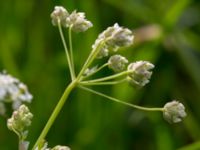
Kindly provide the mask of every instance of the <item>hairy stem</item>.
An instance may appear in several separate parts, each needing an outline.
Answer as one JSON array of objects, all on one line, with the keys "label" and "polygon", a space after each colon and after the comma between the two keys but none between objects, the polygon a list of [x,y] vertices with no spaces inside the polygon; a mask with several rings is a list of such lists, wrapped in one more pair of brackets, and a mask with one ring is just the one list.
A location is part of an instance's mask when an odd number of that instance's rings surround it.
[{"label": "hairy stem", "polygon": [[40,144],[47,134],[55,120],[62,108],[70,93],[77,85],[78,84],[76,80],[75,80],[71,82],[67,87],[64,92],[58,103],[55,108],[49,119],[41,133],[34,146],[32,150],[36,150],[34,149]]}]

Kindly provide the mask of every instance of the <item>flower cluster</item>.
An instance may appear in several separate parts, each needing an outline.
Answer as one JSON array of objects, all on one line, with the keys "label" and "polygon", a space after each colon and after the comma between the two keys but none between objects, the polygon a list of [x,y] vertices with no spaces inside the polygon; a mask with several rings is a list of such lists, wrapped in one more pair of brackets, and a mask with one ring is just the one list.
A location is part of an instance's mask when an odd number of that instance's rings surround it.
[{"label": "flower cluster", "polygon": [[110,57],[108,61],[108,67],[114,71],[116,72],[120,72],[124,70],[126,66],[126,65],[128,62],[128,60],[124,57],[120,55],[114,55]]},{"label": "flower cluster", "polygon": [[154,65],[147,61],[139,61],[129,64],[128,69],[129,74],[128,79],[131,83],[134,83],[140,86],[145,86],[148,82],[149,84],[149,79],[151,78],[152,72],[150,70],[154,68]]},{"label": "flower cluster", "polygon": [[13,103],[12,104],[13,109],[17,109],[23,102],[28,102],[30,103],[32,99],[32,95],[29,92],[25,84],[21,82],[17,79],[8,74],[4,73],[0,73],[0,107],[3,109],[0,112],[2,114],[6,113],[5,112],[5,111],[4,103],[7,102]]},{"label": "flower cluster", "polygon": [[55,26],[59,26],[60,23],[63,27],[69,28],[67,27],[69,27],[75,32],[83,32],[87,30],[89,28],[93,26],[91,22],[85,19],[85,13],[81,12],[79,12],[73,11],[70,15],[68,12],[64,7],[60,6],[55,6],[54,11],[51,13],[52,23]]},{"label": "flower cluster", "polygon": [[186,117],[187,114],[186,114],[184,105],[183,104],[179,102],[174,100],[174,101],[166,103],[164,106],[163,117],[164,115],[165,120],[169,122],[170,123],[177,123],[182,121],[182,118]]},{"label": "flower cluster", "polygon": [[51,13],[52,23],[54,26],[58,26],[59,24],[60,22],[61,24],[62,25],[66,27],[66,19],[69,15],[68,11],[63,7],[61,6],[55,6],[54,11]]},{"label": "flower cluster", "polygon": [[27,134],[27,131],[25,131],[26,128],[31,125],[31,120],[33,116],[33,115],[29,110],[27,106],[23,105],[22,105],[18,108],[19,109],[14,111],[11,118],[7,120],[7,125],[8,129],[11,129],[9,130],[19,133],[17,134],[23,137],[23,139],[26,138]]},{"label": "flower cluster", "polygon": [[115,26],[109,27],[104,31],[100,34],[99,35],[95,42],[92,46],[93,50],[95,50],[99,48],[100,46],[99,54],[98,52],[97,58],[100,58],[108,56],[110,50],[116,52],[119,48],[127,46],[130,46],[133,42],[134,37],[131,30],[130,30],[126,28],[121,27],[116,23],[113,25]]}]

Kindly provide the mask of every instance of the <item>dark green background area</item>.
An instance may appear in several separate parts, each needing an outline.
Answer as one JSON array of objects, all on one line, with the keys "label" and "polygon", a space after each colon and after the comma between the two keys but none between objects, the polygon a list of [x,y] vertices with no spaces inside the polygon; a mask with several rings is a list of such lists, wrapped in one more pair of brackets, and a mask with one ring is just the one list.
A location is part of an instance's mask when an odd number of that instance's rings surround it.
[{"label": "dark green background area", "polygon": [[[50,14],[56,5],[62,5],[71,12],[75,9],[85,12],[88,19],[92,21],[94,27],[83,33],[77,34],[73,34],[74,52],[76,68],[76,73],[80,69],[91,49],[91,46],[100,32],[117,22],[121,25],[132,29],[135,36],[135,45],[120,52],[131,61],[142,60],[149,60],[156,65],[150,84],[141,89],[137,89],[132,87],[127,84],[122,84],[115,86],[97,87],[96,89],[109,95],[114,96],[128,102],[138,104],[144,106],[154,106],[158,107],[163,106],[166,102],[176,99],[182,102],[185,106],[188,115],[183,122],[176,124],[168,124],[163,118],[161,113],[153,112],[142,112],[107,100],[76,88],[71,94],[46,139],[49,143],[50,148],[58,144],[70,146],[72,150],[172,150],[182,148],[181,150],[200,150],[200,93],[200,0],[73,0],[52,1],[44,0],[1,0],[0,5],[0,70],[5,70],[28,85],[29,89],[34,97],[32,104],[28,105],[34,116],[28,139],[30,140],[32,146],[36,140],[68,83],[70,82],[70,78],[64,51],[57,28],[53,27],[51,23]],[[0,117],[0,150],[14,150],[17,146],[17,137],[6,128],[6,120]],[[106,70],[99,75],[105,76],[110,72]],[[103,59],[100,63],[107,60]]]}]

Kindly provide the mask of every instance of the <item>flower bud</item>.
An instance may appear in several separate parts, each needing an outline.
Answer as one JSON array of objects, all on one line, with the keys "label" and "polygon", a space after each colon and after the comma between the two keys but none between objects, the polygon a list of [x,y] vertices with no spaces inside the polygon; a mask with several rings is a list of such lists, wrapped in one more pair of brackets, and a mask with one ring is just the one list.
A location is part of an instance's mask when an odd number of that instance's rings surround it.
[{"label": "flower bud", "polygon": [[137,61],[137,62],[129,64],[128,69],[129,75],[128,73],[129,81],[131,78],[131,82],[136,83],[134,84],[141,86],[145,86],[148,82],[149,84],[149,79],[151,78],[152,72],[150,70],[154,68],[154,65],[147,61]]},{"label": "flower bud", "polygon": [[170,123],[177,123],[182,121],[182,118],[186,117],[187,114],[186,114],[184,105],[183,104],[179,102],[174,100],[174,101],[166,103],[164,106],[163,117],[164,115],[165,120],[169,122]]},{"label": "flower bud", "polygon": [[[110,32],[112,32],[108,34],[112,35],[108,38],[107,43],[110,46],[114,48],[115,46],[116,48],[121,47],[130,46],[133,42],[134,37],[131,30],[128,30],[130,29],[120,27],[116,22],[112,28],[110,28]],[[109,33],[109,30],[108,31]]]},{"label": "flower bud", "polygon": [[124,70],[126,66],[126,65],[128,62],[128,60],[124,57],[120,55],[114,55],[110,57],[108,61],[108,67],[112,69],[112,70],[116,72],[120,72]]},{"label": "flower bud", "polygon": [[93,26],[91,22],[85,19],[85,13],[81,12],[79,12],[73,11],[66,19],[67,26],[69,27],[71,26],[73,31],[78,32],[83,32],[87,30],[89,28]]},{"label": "flower bud", "polygon": [[52,15],[50,15],[52,19],[52,23],[54,26],[58,26],[59,22],[60,22],[65,28],[67,24],[66,23],[66,19],[69,15],[68,11],[63,7],[61,6],[56,6],[55,5],[54,10],[51,14]]},{"label": "flower bud", "polygon": [[95,42],[92,46],[93,49],[96,49],[103,41],[104,43],[103,47],[102,45],[99,54],[98,53],[97,58],[101,58],[107,56],[109,51],[113,50],[112,51],[116,52],[119,48],[127,46],[130,46],[133,42],[134,37],[132,33],[129,29],[121,27],[116,23],[113,25],[115,26],[109,27],[104,31],[100,34],[99,35]]},{"label": "flower bud", "polygon": [[33,115],[29,110],[27,106],[23,105],[22,105],[17,109],[19,110],[14,111],[12,115],[12,117],[7,120],[7,125],[8,129],[9,129],[16,132],[16,131],[20,133],[21,135],[24,132],[25,128],[31,125],[31,120],[33,116]]}]

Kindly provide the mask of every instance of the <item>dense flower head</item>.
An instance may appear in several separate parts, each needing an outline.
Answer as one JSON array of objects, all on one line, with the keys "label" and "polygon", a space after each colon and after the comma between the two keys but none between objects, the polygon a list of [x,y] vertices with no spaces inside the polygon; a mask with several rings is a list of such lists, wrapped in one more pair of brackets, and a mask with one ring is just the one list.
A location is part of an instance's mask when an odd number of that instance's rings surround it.
[{"label": "dense flower head", "polygon": [[9,129],[15,132],[23,133],[26,128],[27,127],[31,125],[31,120],[33,116],[31,112],[29,110],[27,106],[23,105],[22,105],[17,109],[19,110],[15,110],[13,113],[11,118],[7,120],[7,125],[8,129]]},{"label": "dense flower head", "polygon": [[21,103],[26,102],[31,102],[32,98],[32,96],[29,92],[26,85],[10,75],[5,73],[0,73],[0,100],[1,106],[5,104],[2,103],[8,102],[12,103],[12,105],[13,109],[17,109],[21,104]]},{"label": "dense flower head", "polygon": [[61,6],[56,6],[55,5],[54,10],[51,14],[52,15],[50,15],[52,19],[52,23],[54,26],[58,26],[59,22],[62,23],[60,24],[66,27],[66,19],[69,15],[68,11],[63,7]]},{"label": "dense flower head", "polygon": [[181,122],[184,117],[186,117],[187,114],[186,114],[184,105],[181,103],[175,100],[174,101],[166,103],[164,106],[163,117],[164,115],[165,120],[169,122],[170,123],[176,123]]},{"label": "dense flower head", "polygon": [[110,51],[110,50],[115,52],[121,47],[130,46],[133,42],[134,37],[132,31],[126,28],[121,27],[116,23],[113,25],[115,26],[109,27],[104,31],[100,34],[99,35],[97,39],[93,45],[92,48],[95,49],[99,46],[98,45],[102,43],[103,40],[104,44],[100,50],[99,54],[104,54],[102,55],[98,55],[97,58],[101,58],[108,55],[108,51]]},{"label": "dense flower head", "polygon": [[69,28],[67,27],[71,27],[72,30],[76,32],[83,32],[87,30],[89,28],[93,26],[91,22],[87,20],[86,21],[85,14],[86,13],[73,11],[70,15],[68,12],[64,7],[60,6],[55,6],[54,11],[51,13],[52,23],[54,26],[58,26],[59,22],[63,27]]},{"label": "dense flower head", "polygon": [[150,70],[154,68],[154,65],[147,61],[138,61],[133,63],[132,63],[128,65],[128,73],[129,71],[128,78],[129,80],[137,85],[141,86],[145,86],[148,82],[149,84],[149,79],[151,78],[152,72]]},{"label": "dense flower head", "polygon": [[73,11],[66,19],[66,23],[68,27],[72,27],[72,30],[76,32],[83,32],[87,30],[89,28],[93,26],[91,22],[85,19],[85,13],[81,12],[79,12]]},{"label": "dense flower head", "polygon": [[110,57],[108,61],[108,67],[112,69],[113,71],[118,72],[123,71],[125,69],[126,65],[128,62],[128,60],[124,57],[120,55],[114,55]]}]

